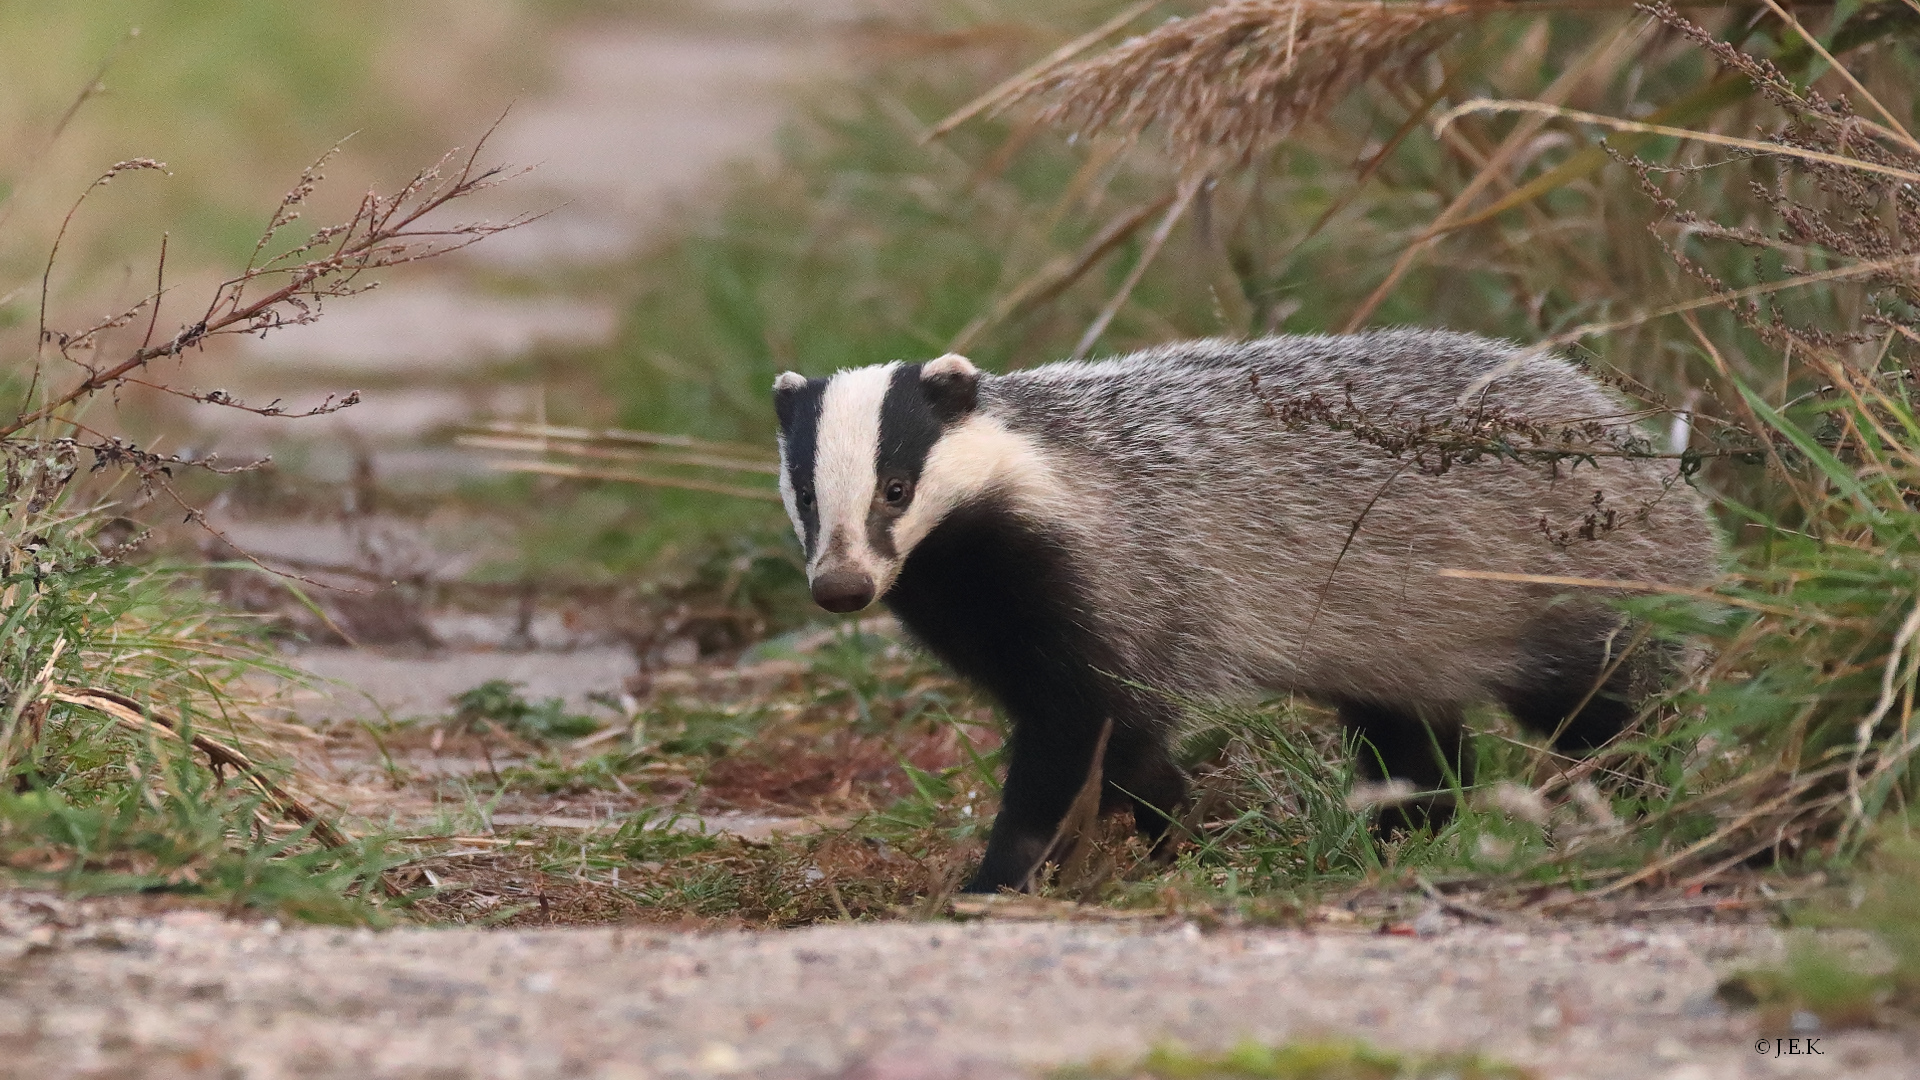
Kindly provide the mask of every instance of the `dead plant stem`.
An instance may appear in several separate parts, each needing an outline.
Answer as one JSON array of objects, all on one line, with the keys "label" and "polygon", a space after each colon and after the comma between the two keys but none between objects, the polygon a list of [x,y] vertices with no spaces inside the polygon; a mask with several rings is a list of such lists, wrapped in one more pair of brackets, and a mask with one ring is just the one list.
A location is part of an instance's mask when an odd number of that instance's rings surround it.
[{"label": "dead plant stem", "polygon": [[1208,181],[1206,177],[1192,176],[1181,181],[1175,197],[1143,248],[1133,268],[1078,342],[1072,354],[1072,359],[1083,359],[1110,325],[1164,245],[1174,226],[1190,207],[1201,186]]}]

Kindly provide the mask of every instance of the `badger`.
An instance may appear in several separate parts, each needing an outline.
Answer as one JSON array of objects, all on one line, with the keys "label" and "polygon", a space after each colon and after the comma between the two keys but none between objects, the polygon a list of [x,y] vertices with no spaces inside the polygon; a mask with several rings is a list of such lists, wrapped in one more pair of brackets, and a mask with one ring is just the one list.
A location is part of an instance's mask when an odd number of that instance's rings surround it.
[{"label": "badger", "polygon": [[[1136,829],[1163,849],[1188,791],[1172,752],[1186,703],[1288,691],[1332,706],[1359,752],[1358,773],[1432,793],[1471,783],[1462,716],[1471,705],[1497,702],[1521,725],[1577,753],[1619,734],[1647,693],[1646,664],[1625,664],[1627,619],[1601,596],[1519,576],[1697,585],[1716,571],[1719,546],[1702,497],[1659,462],[1622,454],[1551,466],[1495,455],[1443,469],[1412,467],[1408,449],[1276,409],[1275,402],[1336,401],[1344,411],[1416,427],[1465,416],[1503,416],[1538,424],[1622,426],[1629,407],[1579,366],[1540,350],[1449,332],[1398,330],[1349,335],[1183,342],[1096,362],[1061,362],[994,376],[954,353],[921,363],[893,362],[812,378],[788,371],[775,379],[781,496],[804,550],[812,599],[828,612],[853,613],[883,601],[914,640],[997,701],[1009,723],[1002,805],[969,891],[1021,888],[1047,853],[1101,750],[1102,810],[1132,810]],[[1508,578],[1442,576],[1445,569],[1488,572]]]}]

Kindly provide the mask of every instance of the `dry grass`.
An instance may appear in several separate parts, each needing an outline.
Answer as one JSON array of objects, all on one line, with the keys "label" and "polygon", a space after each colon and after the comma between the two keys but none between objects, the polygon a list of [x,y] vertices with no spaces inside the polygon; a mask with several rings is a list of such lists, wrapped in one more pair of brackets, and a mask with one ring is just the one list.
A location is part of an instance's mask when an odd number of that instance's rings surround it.
[{"label": "dry grass", "polygon": [[779,502],[778,493],[762,479],[756,487],[751,478],[778,476],[780,463],[763,446],[652,432],[582,429],[530,423],[494,422],[457,437],[458,446],[519,457],[492,457],[487,465],[494,470],[688,490],[758,501]]},{"label": "dry grass", "polygon": [[1422,59],[1447,40],[1460,17],[1477,9],[1473,4],[1392,4],[1322,0],[1234,0],[1136,37],[1096,57],[1034,74],[1007,95],[1009,101],[1044,100],[1039,120],[1087,135],[1106,133],[1133,139],[1159,125],[1172,154],[1190,173],[1244,167],[1286,139],[1300,124],[1317,119],[1363,81],[1379,77],[1409,77]]}]

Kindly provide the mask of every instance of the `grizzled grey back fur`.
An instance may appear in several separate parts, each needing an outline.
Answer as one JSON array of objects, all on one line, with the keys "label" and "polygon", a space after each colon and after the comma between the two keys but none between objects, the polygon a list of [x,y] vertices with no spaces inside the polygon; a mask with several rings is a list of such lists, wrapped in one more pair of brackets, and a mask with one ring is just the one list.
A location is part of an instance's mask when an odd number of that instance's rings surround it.
[{"label": "grizzled grey back fur", "polygon": [[[1089,557],[1090,615],[1127,660],[1129,678],[1178,693],[1210,697],[1261,686],[1347,699],[1469,704],[1540,666],[1542,641],[1610,617],[1594,603],[1556,599],[1563,587],[1439,578],[1445,568],[1690,585],[1709,579],[1717,567],[1717,543],[1700,496],[1660,461],[1609,459],[1576,468],[1484,459],[1432,475],[1326,423],[1283,423],[1264,402],[1315,395],[1407,424],[1480,410],[1552,425],[1598,419],[1618,428],[1630,410],[1589,376],[1562,359],[1455,332],[1400,330],[1350,336],[1180,343],[1102,362],[1061,363],[981,380],[978,412],[1033,442],[1067,496],[1048,524],[1071,537],[1070,549]],[[1556,544],[1541,528],[1575,526],[1594,509],[1596,492],[1622,519],[1599,538]]]}]

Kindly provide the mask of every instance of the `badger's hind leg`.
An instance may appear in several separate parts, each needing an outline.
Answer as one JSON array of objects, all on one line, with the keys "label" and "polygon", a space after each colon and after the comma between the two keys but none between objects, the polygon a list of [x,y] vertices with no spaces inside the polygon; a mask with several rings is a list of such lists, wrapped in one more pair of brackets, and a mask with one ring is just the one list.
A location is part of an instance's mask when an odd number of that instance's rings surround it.
[{"label": "badger's hind leg", "polygon": [[1151,843],[1156,854],[1171,853],[1169,830],[1186,802],[1189,783],[1168,749],[1166,733],[1172,721],[1157,721],[1115,728],[1103,764],[1102,813],[1131,809],[1136,830]]},{"label": "badger's hind leg", "polygon": [[1555,628],[1534,638],[1521,675],[1499,690],[1499,698],[1518,723],[1531,732],[1550,738],[1556,747],[1579,754],[1590,751],[1612,740],[1631,722],[1643,700],[1664,682],[1674,663],[1668,649],[1658,642],[1636,643],[1633,631],[1616,620],[1594,620]]},{"label": "badger's hind leg", "polygon": [[1376,829],[1384,833],[1396,830],[1441,829],[1454,813],[1453,786],[1464,788],[1472,783],[1472,764],[1466,739],[1462,710],[1453,706],[1420,709],[1362,701],[1342,701],[1338,711],[1349,739],[1356,744],[1358,774],[1368,780],[1407,780],[1417,792],[1432,793],[1384,808],[1376,820]]}]

